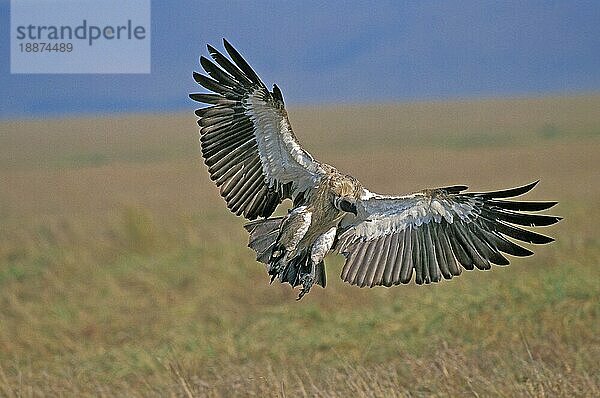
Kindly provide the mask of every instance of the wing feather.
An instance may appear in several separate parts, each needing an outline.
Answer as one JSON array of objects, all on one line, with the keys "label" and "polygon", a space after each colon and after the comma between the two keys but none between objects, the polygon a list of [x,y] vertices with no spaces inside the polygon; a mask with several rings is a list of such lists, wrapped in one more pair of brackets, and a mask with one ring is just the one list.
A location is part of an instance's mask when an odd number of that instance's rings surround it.
[{"label": "wing feather", "polygon": [[225,49],[235,63],[239,68],[253,83],[263,87],[264,89],[264,85],[259,77],[251,67],[240,54],[228,41],[224,39],[223,41]]},{"label": "wing feather", "polygon": [[244,86],[249,86],[253,85],[253,82],[233,63],[222,54],[213,47],[211,45],[207,45],[207,48],[211,56],[223,70],[227,71],[235,80],[239,82]]},{"label": "wing feather", "polygon": [[441,232],[440,230],[439,238],[441,242],[445,256],[445,263],[448,264],[448,267],[452,276],[457,276],[461,274],[462,270],[460,266],[457,262],[452,250],[450,243],[450,238],[445,232],[445,226],[440,226]]},{"label": "wing feather", "polygon": [[340,223],[338,242],[334,249],[344,254],[347,260],[342,277],[347,282],[361,286],[390,285],[410,282],[414,273],[415,284],[427,284],[460,275],[463,268],[469,270],[475,269],[488,270],[493,265],[507,265],[510,261],[501,253],[522,257],[534,253],[509,239],[536,244],[550,243],[552,238],[519,226],[541,227],[555,224],[561,217],[524,212],[543,211],[553,206],[557,202],[532,202],[503,200],[526,193],[536,186],[537,181],[520,187],[489,192],[463,192],[467,187],[459,186],[428,190],[401,197],[386,196],[364,191],[361,200],[357,203],[358,215],[347,215]]},{"label": "wing feather", "polygon": [[509,261],[500,253],[500,250],[495,247],[493,243],[488,237],[477,225],[473,223],[467,224],[467,228],[469,232],[473,239],[478,241],[480,246],[483,250],[482,255],[494,264],[499,265],[508,265]]},{"label": "wing feather", "polygon": [[376,268],[377,264],[374,258],[379,241],[374,239],[369,245],[369,249],[365,253],[365,257],[358,268],[358,272],[355,278],[355,283],[361,287],[365,287],[365,279],[370,268]]},{"label": "wing feather", "polygon": [[390,258],[389,254],[391,243],[391,236],[389,235],[383,238],[382,249],[379,255],[378,261],[377,271],[373,275],[373,277],[369,284],[370,287],[375,286],[377,283],[382,284],[383,279],[386,268],[389,266]]},{"label": "wing feather", "polygon": [[447,230],[449,234],[452,251],[454,255],[459,262],[465,269],[470,270],[474,270],[474,263],[470,256],[464,248],[456,234],[454,226],[448,226]]},{"label": "wing feather", "polygon": [[437,258],[437,262],[440,268],[441,273],[445,279],[450,279],[454,276],[451,270],[451,266],[448,255],[446,251],[446,247],[444,245],[444,236],[440,234],[439,230],[441,229],[439,225],[435,224],[433,225],[434,235],[434,240],[436,254]]},{"label": "wing feather", "polygon": [[411,236],[408,232],[404,232],[402,242],[402,261],[400,265],[399,271],[399,275],[395,275],[395,279],[393,283],[396,284],[402,283],[405,284],[409,283],[412,278],[413,271],[412,254],[413,247],[412,243]]},{"label": "wing feather", "polygon": [[234,77],[227,73],[216,65],[211,61],[203,56],[200,56],[200,64],[207,73],[216,80],[223,84],[235,89],[240,90],[240,92],[243,92],[243,84],[238,81],[236,81]]},{"label": "wing feather", "polygon": [[558,203],[554,201],[541,202],[537,202],[515,201],[491,200],[490,199],[489,203],[502,209],[508,210],[519,211],[541,211],[546,210],[552,207]]},{"label": "wing feather", "polygon": [[212,180],[221,188],[220,192],[232,212],[250,219],[270,216],[278,205],[287,197],[297,203],[308,200],[314,186],[325,172],[319,163],[299,145],[293,133],[287,115],[280,90],[276,87],[270,92],[253,69],[230,43],[224,40],[224,47],[230,59],[209,45],[208,50],[214,62],[204,56],[200,56],[200,64],[206,75],[194,72],[193,76],[195,81],[211,93],[190,93],[190,99],[209,105],[196,111],[200,128],[200,139],[202,154]]},{"label": "wing feather", "polygon": [[432,282],[438,282],[441,278],[441,272],[440,268],[439,259],[442,253],[438,253],[439,249],[437,243],[436,245],[437,240],[432,237],[433,229],[435,224],[428,224],[426,230],[426,243],[429,249],[429,275]]},{"label": "wing feather", "polygon": [[393,235],[388,235],[387,237],[390,241],[390,247],[388,253],[389,258],[384,272],[383,281],[383,285],[388,286],[392,286],[394,280],[393,275],[397,266],[399,271],[399,264],[402,258],[403,243],[400,234]]},{"label": "wing feather", "polygon": [[423,284],[423,265],[426,261],[426,254],[421,242],[421,234],[419,234],[416,228],[411,228],[411,240],[413,244],[412,258],[413,266],[415,270],[415,283],[419,285]]},{"label": "wing feather", "polygon": [[454,224],[454,226],[460,241],[463,247],[466,251],[476,267],[481,270],[485,270],[490,268],[490,264],[481,254],[482,248],[478,247],[470,233],[466,229],[465,224],[458,222]]}]

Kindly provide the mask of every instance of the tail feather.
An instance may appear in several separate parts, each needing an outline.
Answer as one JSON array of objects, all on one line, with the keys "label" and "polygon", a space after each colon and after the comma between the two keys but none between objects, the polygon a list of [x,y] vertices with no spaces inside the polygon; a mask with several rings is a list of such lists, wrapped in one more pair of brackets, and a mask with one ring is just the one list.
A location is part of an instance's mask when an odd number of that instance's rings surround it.
[{"label": "tail feather", "polygon": [[[272,253],[278,237],[283,217],[278,217],[261,220],[256,220],[243,226],[250,234],[248,247],[252,248],[257,254],[257,261],[269,265],[269,261],[272,260]],[[282,283],[287,282],[293,287],[301,285],[300,277],[305,274],[310,272],[310,251],[306,250],[290,260],[289,260],[279,275],[279,278]],[[322,260],[316,267],[316,274],[315,283],[325,288],[326,280],[325,265]]]},{"label": "tail feather", "polygon": [[274,246],[278,236],[281,223],[283,219],[282,217],[276,217],[263,220],[258,220],[244,225],[244,227],[250,234],[248,246],[257,252],[257,261],[266,264],[268,264]]},{"label": "tail feather", "polygon": [[278,235],[278,231],[276,230],[261,236],[257,236],[256,239],[252,240],[250,247],[258,253],[263,253],[267,251],[272,248],[276,241]]},{"label": "tail feather", "polygon": [[278,230],[284,217],[272,217],[274,218],[263,219],[250,222],[244,225],[244,228],[249,232],[251,236],[257,236],[269,233],[275,230]]},{"label": "tail feather", "polygon": [[324,261],[321,261],[320,263],[316,265],[316,277],[315,284],[322,286],[324,289],[326,286],[326,277],[325,266]]}]

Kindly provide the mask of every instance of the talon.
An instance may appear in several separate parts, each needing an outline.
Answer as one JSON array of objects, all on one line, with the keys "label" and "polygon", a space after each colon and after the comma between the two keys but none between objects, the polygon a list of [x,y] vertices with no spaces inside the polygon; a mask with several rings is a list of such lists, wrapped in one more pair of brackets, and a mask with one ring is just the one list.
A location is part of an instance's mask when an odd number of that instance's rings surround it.
[{"label": "talon", "polygon": [[302,284],[302,288],[297,299],[297,301],[301,299],[305,294],[309,292],[311,288],[314,283],[314,275],[311,273],[303,275],[300,279],[300,280]]},{"label": "talon", "polygon": [[282,270],[281,264],[275,263],[271,263],[268,269],[268,273],[271,277],[270,281],[271,285],[275,279],[279,276]]},{"label": "talon", "polygon": [[297,296],[296,301],[298,301],[302,299],[302,297],[309,291],[306,291],[303,287],[300,292],[298,298]]}]

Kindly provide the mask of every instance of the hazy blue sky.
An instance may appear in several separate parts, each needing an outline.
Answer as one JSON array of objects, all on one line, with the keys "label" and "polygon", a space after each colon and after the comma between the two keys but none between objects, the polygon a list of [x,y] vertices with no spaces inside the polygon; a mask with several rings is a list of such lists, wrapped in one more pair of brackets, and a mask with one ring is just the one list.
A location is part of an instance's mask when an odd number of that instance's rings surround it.
[{"label": "hazy blue sky", "polygon": [[41,117],[66,114],[143,111],[150,112],[192,109],[193,105],[186,93],[197,90],[190,71],[197,68],[198,56],[206,53],[205,42],[222,49],[220,39],[226,36],[251,63],[268,86],[278,83],[288,104],[348,102],[380,102],[475,97],[513,96],[600,91],[600,2],[554,1],[414,1],[344,2],[304,1],[152,1],[152,73],[147,75],[11,75],[9,65],[9,0],[0,0],[0,86],[3,94],[0,100],[0,117]]}]

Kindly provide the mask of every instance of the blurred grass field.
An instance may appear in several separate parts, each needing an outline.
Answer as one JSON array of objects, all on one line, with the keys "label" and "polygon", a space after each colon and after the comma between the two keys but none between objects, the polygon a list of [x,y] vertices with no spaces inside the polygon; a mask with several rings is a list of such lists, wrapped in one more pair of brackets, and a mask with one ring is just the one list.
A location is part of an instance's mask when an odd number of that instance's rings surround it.
[{"label": "blurred grass field", "polygon": [[339,278],[341,257],[328,257],[328,288],[315,288],[300,303],[288,285],[268,284],[268,276],[248,248],[242,220],[230,215],[200,160],[194,112],[164,116],[150,115],[0,122],[0,396],[371,396],[505,396],[600,396],[600,209],[600,95],[568,97],[381,105],[291,108],[290,116],[298,138],[315,157],[359,178],[369,189],[384,193],[404,193],[428,187],[465,183],[477,190],[511,187],[541,178],[541,183],[528,198],[560,200],[552,212],[566,218],[556,226],[543,230],[557,239],[554,244],[535,247],[536,255],[488,272],[465,272],[461,277],[432,286],[361,289],[344,284]]}]

